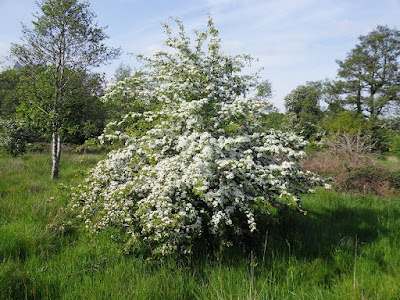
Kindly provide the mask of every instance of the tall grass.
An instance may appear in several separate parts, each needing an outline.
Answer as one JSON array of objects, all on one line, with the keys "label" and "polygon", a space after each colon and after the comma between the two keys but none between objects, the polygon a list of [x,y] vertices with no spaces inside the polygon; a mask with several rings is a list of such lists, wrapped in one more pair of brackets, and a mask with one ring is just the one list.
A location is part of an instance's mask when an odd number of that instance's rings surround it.
[{"label": "tall grass", "polygon": [[60,232],[52,229],[52,225],[60,216],[60,208],[66,204],[57,197],[60,193],[60,184],[76,184],[82,180],[85,170],[94,164],[101,156],[68,154],[63,157],[59,180],[51,182],[49,168],[51,160],[47,154],[30,154],[20,158],[0,157],[0,299],[400,299],[400,199],[371,196],[346,196],[332,192],[319,190],[316,194],[303,197],[303,202],[309,214],[284,217],[279,224],[270,227],[264,234],[263,243],[251,253],[241,247],[222,249],[215,257],[199,253],[185,259],[176,260],[172,258],[156,261],[134,256],[121,255],[106,236],[89,237],[76,231]]}]

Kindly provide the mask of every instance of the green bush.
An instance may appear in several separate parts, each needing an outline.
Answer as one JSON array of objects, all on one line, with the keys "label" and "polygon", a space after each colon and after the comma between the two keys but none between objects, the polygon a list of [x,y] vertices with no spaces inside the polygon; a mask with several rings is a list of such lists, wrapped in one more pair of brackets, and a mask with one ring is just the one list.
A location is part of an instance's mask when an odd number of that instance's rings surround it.
[{"label": "green bush", "polygon": [[48,142],[35,142],[33,143],[28,143],[27,146],[27,152],[42,153],[49,153],[51,148],[50,143]]},{"label": "green bush", "polygon": [[[324,130],[330,134],[339,134],[344,132],[350,135],[354,135],[359,133],[365,129],[365,121],[362,116],[350,111],[342,111],[340,112],[329,116],[323,120],[323,125]],[[365,133],[364,131],[360,133]]]},{"label": "green bush", "polygon": [[93,138],[86,141],[83,144],[76,147],[75,150],[76,153],[80,153],[89,154],[89,153],[94,154],[106,153],[113,149],[118,148],[117,146],[105,143],[100,143],[98,139],[97,138]]},{"label": "green bush", "polygon": [[0,120],[0,146],[5,149],[5,151],[14,157],[24,154],[26,151],[26,142],[28,133],[25,122],[12,119],[7,120]]},{"label": "green bush", "polygon": [[399,158],[400,158],[400,135],[398,135],[393,137],[392,137],[389,143],[389,149],[390,153],[391,153]]}]

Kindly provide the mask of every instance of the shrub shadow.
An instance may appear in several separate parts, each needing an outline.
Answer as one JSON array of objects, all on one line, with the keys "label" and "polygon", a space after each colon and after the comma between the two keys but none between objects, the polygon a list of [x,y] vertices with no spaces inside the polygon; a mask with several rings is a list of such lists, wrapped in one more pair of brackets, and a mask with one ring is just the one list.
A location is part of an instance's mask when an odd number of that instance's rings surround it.
[{"label": "shrub shadow", "polygon": [[388,217],[396,219],[400,219],[400,211],[395,209],[385,212],[378,209],[364,207],[351,207],[339,204],[334,208],[325,208],[322,212],[310,210],[306,216],[298,215],[288,215],[281,218],[280,222],[271,227],[268,231],[268,239],[267,250],[281,253],[283,255],[293,255],[297,258],[311,260],[317,258],[328,258],[332,257],[335,249],[349,250],[354,252],[356,241],[359,248],[372,243],[378,239],[386,237],[390,235],[391,231],[384,222]]}]

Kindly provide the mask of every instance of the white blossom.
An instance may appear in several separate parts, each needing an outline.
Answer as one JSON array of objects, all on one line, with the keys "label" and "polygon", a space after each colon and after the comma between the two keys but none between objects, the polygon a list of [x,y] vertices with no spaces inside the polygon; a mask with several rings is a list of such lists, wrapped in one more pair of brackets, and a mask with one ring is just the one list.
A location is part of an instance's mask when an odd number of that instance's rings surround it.
[{"label": "white blossom", "polygon": [[[163,104],[159,110],[128,114],[121,121],[110,123],[100,140],[116,138],[125,142],[125,147],[112,152],[93,169],[82,185],[76,188],[71,207],[93,234],[111,226],[118,226],[135,241],[139,240],[150,245],[154,252],[164,254],[177,251],[188,253],[193,242],[207,232],[220,240],[229,240],[228,228],[237,234],[251,234],[257,231],[257,222],[270,213],[270,208],[290,207],[303,211],[297,195],[308,191],[311,185],[325,183],[313,173],[302,171],[298,162],[306,154],[301,150],[307,144],[302,138],[292,134],[273,130],[262,132],[259,120],[263,109],[270,104],[263,100],[244,96],[255,83],[258,76],[243,76],[238,74],[251,59],[244,55],[232,57],[220,53],[217,32],[210,18],[207,31],[197,33],[196,43],[193,50],[184,33],[182,24],[177,21],[180,31],[180,39],[172,36],[170,25],[165,25],[168,36],[165,44],[176,50],[171,53],[160,52],[149,58],[142,58],[144,65],[139,77],[128,78],[115,84],[107,90],[104,101],[111,101],[118,93],[126,93],[146,103],[153,101]],[[157,121],[144,135],[132,136],[124,131],[124,126],[133,120]],[[138,88],[132,89],[132,82]]]}]

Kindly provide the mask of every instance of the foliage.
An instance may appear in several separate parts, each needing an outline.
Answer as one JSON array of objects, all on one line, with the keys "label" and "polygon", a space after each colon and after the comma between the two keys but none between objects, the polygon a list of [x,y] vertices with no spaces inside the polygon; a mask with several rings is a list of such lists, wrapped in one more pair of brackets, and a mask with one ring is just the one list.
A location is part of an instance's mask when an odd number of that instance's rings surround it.
[{"label": "foliage", "polygon": [[[206,32],[197,32],[193,48],[180,20],[175,20],[179,30],[179,37],[173,36],[171,25],[164,25],[167,36],[165,44],[174,50],[170,52],[159,52],[152,57],[140,57],[144,64],[139,76],[131,77],[115,84],[106,94],[105,101],[117,95],[127,93],[149,106],[153,105],[159,109],[128,114],[119,122],[113,122],[114,129],[113,134],[104,134],[103,139],[115,137],[126,142],[125,147],[113,152],[93,169],[89,177],[76,189],[71,206],[89,232],[97,233],[112,227],[120,231],[124,240],[135,248],[146,249],[153,254],[188,253],[196,241],[206,242],[210,246],[230,245],[243,239],[256,236],[258,228],[269,223],[274,212],[290,209],[303,211],[298,196],[306,191],[314,184],[323,184],[322,180],[311,173],[302,171],[297,161],[306,154],[301,150],[306,144],[303,139],[297,136],[273,130],[264,133],[261,120],[271,107],[264,97],[246,98],[258,84],[256,75],[241,75],[241,69],[252,60],[247,55],[227,56],[221,53],[218,32],[210,17]],[[139,134],[116,130],[133,121],[151,124],[146,133]],[[133,83],[137,87],[134,91],[130,88]]]},{"label": "foliage", "polygon": [[12,55],[18,65],[23,66],[30,84],[33,97],[29,97],[29,104],[23,108],[29,111],[28,115],[36,116],[36,120],[43,119],[52,135],[52,178],[58,178],[58,167],[61,155],[61,132],[69,111],[67,103],[70,99],[70,95],[77,91],[77,83],[81,78],[82,74],[87,74],[89,68],[96,67],[118,56],[121,50],[107,47],[103,41],[108,38],[104,32],[104,28],[99,27],[94,22],[94,13],[90,10],[89,3],[76,0],[44,0],[39,3],[40,13],[34,15],[33,29],[23,25],[22,36],[23,44],[14,44],[11,48]]},{"label": "foliage", "polygon": [[95,153],[107,153],[116,148],[118,148],[122,145],[116,144],[118,145],[107,144],[103,142],[103,143],[100,142],[98,138],[92,138],[87,140],[86,140],[83,144],[76,147],[75,150],[76,153],[86,154]]},{"label": "foliage", "polygon": [[285,114],[277,112],[278,111],[271,111],[271,112],[263,117],[260,121],[262,123],[262,127],[266,130],[271,129],[282,130],[287,129],[286,124],[287,119],[286,118]]},{"label": "foliage", "polygon": [[127,78],[132,76],[132,69],[129,65],[125,65],[121,63],[117,68],[115,71],[114,77],[114,81],[116,82],[121,81]]},{"label": "foliage", "polygon": [[27,148],[27,152],[32,153],[48,153],[50,148],[50,144],[47,142],[38,142],[36,141],[32,143],[29,143]]},{"label": "foliage", "polygon": [[321,131],[318,125],[323,116],[319,103],[322,95],[322,83],[318,82],[309,82],[305,85],[299,86],[284,98],[288,125],[288,127],[292,130],[303,135],[308,139],[313,136],[317,135]]},{"label": "foliage", "polygon": [[302,163],[304,167],[320,175],[333,177],[334,185],[337,190],[341,192],[364,194],[376,194],[388,197],[399,193],[400,184],[398,172],[382,165],[378,164],[377,155],[373,153],[374,147],[370,142],[368,138],[359,134],[350,135],[344,132],[333,137],[327,140],[327,148],[319,152],[314,152],[305,160]]},{"label": "foliage", "polygon": [[65,120],[61,130],[64,141],[74,143],[82,144],[85,140],[99,136],[103,131],[108,114],[107,108],[101,100],[100,102],[100,97],[104,95],[105,78],[101,74],[91,73],[83,73],[76,77],[74,89],[71,92],[68,101],[66,101],[64,107]]},{"label": "foliage", "polygon": [[[7,118],[15,118],[24,120],[28,129],[31,133],[36,132],[36,136],[29,135],[36,140],[29,140],[29,142],[41,140],[48,140],[49,135],[51,135],[51,123],[46,112],[51,110],[51,103],[45,103],[44,99],[51,99],[53,91],[51,89],[51,79],[44,68],[37,68],[35,76],[36,80],[33,86],[31,78],[27,73],[32,74],[33,70],[28,72],[26,68],[16,67],[0,72],[0,110],[2,115]],[[83,143],[83,141],[94,136],[98,136],[104,128],[104,121],[106,117],[106,111],[103,103],[99,101],[99,97],[103,95],[104,87],[104,78],[100,74],[80,73],[76,73],[70,84],[73,88],[62,106],[64,118],[64,123],[60,130],[63,137],[63,142]],[[41,109],[36,109],[32,108],[33,102],[41,100]]]},{"label": "foliage", "polygon": [[19,103],[18,86],[21,71],[16,68],[12,69],[3,70],[0,74],[0,116],[5,117],[10,117],[16,113],[16,109]]},{"label": "foliage", "polygon": [[[105,80],[100,74],[83,72],[71,75],[69,85],[71,88],[68,97],[60,106],[62,108],[63,122],[59,132],[62,137],[63,142],[67,142],[80,144],[89,138],[100,135],[104,127],[104,123],[106,118],[106,109],[103,103],[98,99],[103,95],[104,91]],[[36,69],[35,85],[32,85],[31,77],[21,72],[19,83],[17,87],[18,91],[19,106],[17,108],[17,113],[19,117],[26,121],[28,127],[42,136],[42,140],[47,140],[52,133],[52,120],[48,116],[47,112],[52,110],[52,103],[53,91],[51,85],[51,79],[45,70]],[[40,109],[33,108],[34,103],[39,103],[40,100]],[[69,70],[65,72],[73,72]]]},{"label": "foliage", "polygon": [[351,111],[344,110],[335,114],[334,113],[327,115],[322,121],[322,126],[327,133],[330,134],[335,135],[344,133],[350,135],[356,135],[361,133],[364,134],[368,134],[367,129],[366,122],[363,116]]},{"label": "foliage", "polygon": [[392,137],[389,143],[389,151],[395,155],[399,158],[400,158],[400,135],[399,133],[396,137],[396,135],[392,136]]},{"label": "foliage", "polygon": [[359,168],[350,170],[338,187],[342,191],[349,192],[353,192],[367,194],[376,194],[384,196],[389,196],[395,193],[399,194],[400,188],[400,177],[398,171],[393,171],[382,166],[377,166],[367,165]]},{"label": "foliage", "polygon": [[25,122],[19,120],[11,119],[6,119],[4,120],[0,119],[0,146],[5,149],[6,152],[15,157],[24,154],[26,151],[26,141],[28,132],[26,126]]},{"label": "foliage", "polygon": [[[109,99],[105,104],[107,111],[107,121],[113,121],[120,120],[123,116],[130,112],[134,111],[138,112],[142,112],[145,108],[142,102],[138,100],[130,93],[121,93]],[[125,65],[121,63],[117,68],[114,75],[113,80],[114,84],[124,80],[133,76],[139,76],[140,74],[136,73],[132,75],[132,69],[129,65]],[[130,87],[132,91],[136,89],[136,84],[132,83]],[[126,82],[124,87],[127,88]]]},{"label": "foliage", "polygon": [[383,150],[392,154],[400,158],[400,117],[392,116],[393,117],[388,117],[380,120],[379,125],[379,131],[381,138],[381,142]]},{"label": "foliage", "polygon": [[328,112],[321,122],[321,127],[324,129],[326,137],[330,138],[341,134],[346,134],[352,136],[360,135],[367,139],[374,151],[382,153],[390,151],[391,152],[396,152],[396,144],[400,131],[395,128],[396,118],[391,118],[370,120],[361,115],[356,112],[347,110],[343,110],[335,113]]},{"label": "foliage", "polygon": [[369,118],[374,119],[381,115],[389,108],[390,104],[399,101],[400,85],[400,31],[383,26],[378,26],[377,28],[366,35],[359,38],[360,42],[355,48],[350,51],[344,61],[338,60],[339,68],[338,75],[342,80],[339,84],[344,95],[346,103],[359,114],[363,114]]},{"label": "foliage", "polygon": [[[145,102],[141,99],[135,94],[135,90],[139,88],[140,82],[130,79],[132,76],[122,78],[127,74],[116,74],[117,77],[121,77],[122,79],[114,82],[113,86],[123,86],[123,91],[115,92],[112,97],[107,97],[106,101],[103,102],[107,110],[107,114],[108,120],[113,121],[118,121],[127,114],[132,112],[143,113],[144,111],[157,109],[153,103]],[[136,73],[132,77],[140,77],[142,74]],[[117,72],[124,72],[122,70]],[[128,126],[127,124],[124,125]]]},{"label": "foliage", "polygon": [[267,80],[266,80],[259,83],[256,88],[256,97],[259,98],[270,99],[272,96],[273,95],[272,90],[272,83]]},{"label": "foliage", "polygon": [[[336,61],[339,65],[338,75],[339,79],[335,81],[327,80],[309,83],[299,86],[285,97],[287,123],[289,128],[311,140],[319,140],[321,135],[331,136],[343,131],[351,135],[358,132],[362,135],[368,136],[376,151],[385,152],[389,150],[393,141],[392,136],[397,136],[396,132],[389,129],[382,117],[396,116],[395,110],[398,106],[400,90],[400,32],[396,29],[391,29],[385,26],[380,26],[366,35],[359,38],[359,42],[347,55],[346,59]],[[319,101],[327,104],[326,110],[322,113]]]}]

